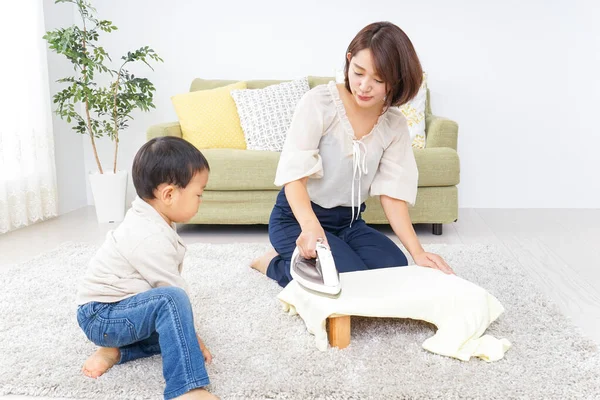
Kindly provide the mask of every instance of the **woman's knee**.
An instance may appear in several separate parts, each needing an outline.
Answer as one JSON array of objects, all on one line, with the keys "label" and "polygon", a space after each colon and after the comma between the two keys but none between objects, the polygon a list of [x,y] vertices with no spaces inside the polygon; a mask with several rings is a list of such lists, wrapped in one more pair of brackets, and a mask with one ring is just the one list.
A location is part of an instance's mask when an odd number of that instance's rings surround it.
[{"label": "woman's knee", "polygon": [[393,253],[394,254],[389,254],[389,255],[385,260],[386,267],[404,267],[408,265],[408,259],[407,259],[405,254],[401,250],[397,248]]},{"label": "woman's knee", "polygon": [[399,249],[395,244],[393,248],[388,249],[381,254],[377,256],[377,263],[378,265],[374,268],[383,268],[392,267],[407,266],[408,262],[407,258],[400,248]]},{"label": "woman's knee", "polygon": [[301,229],[295,220],[278,220],[278,221],[269,226],[269,237],[271,244],[278,254],[287,260],[291,259],[292,254],[296,246],[296,241],[301,232]]},{"label": "woman's knee", "polygon": [[339,238],[328,232],[326,232],[327,238],[338,272],[351,272],[360,271],[368,269],[367,266],[358,254]]},{"label": "woman's knee", "polygon": [[403,266],[408,265],[408,260],[403,252],[394,241],[382,233],[366,225],[360,226],[351,234],[350,245],[366,265],[370,269]]},{"label": "woman's knee", "polygon": [[359,247],[356,252],[368,269],[372,269],[407,266],[408,262],[407,258],[401,249],[392,241],[389,238],[383,237],[382,240]]}]

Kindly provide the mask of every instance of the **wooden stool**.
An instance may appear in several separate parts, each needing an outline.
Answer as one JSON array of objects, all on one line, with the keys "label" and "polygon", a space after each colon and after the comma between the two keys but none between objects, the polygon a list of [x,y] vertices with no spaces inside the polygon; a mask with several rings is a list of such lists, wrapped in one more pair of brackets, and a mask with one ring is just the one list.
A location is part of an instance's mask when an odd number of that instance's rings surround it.
[{"label": "wooden stool", "polygon": [[351,315],[343,315],[333,314],[327,318],[327,326],[328,338],[329,342],[332,347],[337,347],[340,349],[346,348],[350,344],[351,330]]}]

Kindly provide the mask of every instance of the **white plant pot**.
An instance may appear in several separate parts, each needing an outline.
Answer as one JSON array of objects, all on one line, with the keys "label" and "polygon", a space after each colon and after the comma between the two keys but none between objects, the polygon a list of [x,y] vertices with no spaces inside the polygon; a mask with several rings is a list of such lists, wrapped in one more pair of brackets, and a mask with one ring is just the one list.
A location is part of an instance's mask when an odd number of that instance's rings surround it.
[{"label": "white plant pot", "polygon": [[117,171],[117,173],[107,172],[103,174],[97,173],[93,173],[89,175],[90,183],[94,199],[97,218],[99,223],[105,223],[122,221],[125,214],[125,208],[128,171]]}]

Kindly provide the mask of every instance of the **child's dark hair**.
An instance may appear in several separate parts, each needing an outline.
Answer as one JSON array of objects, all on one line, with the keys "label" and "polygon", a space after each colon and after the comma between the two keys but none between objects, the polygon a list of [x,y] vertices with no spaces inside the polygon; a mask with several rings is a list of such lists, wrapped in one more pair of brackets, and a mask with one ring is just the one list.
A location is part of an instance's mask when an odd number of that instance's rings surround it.
[{"label": "child's dark hair", "polygon": [[137,194],[140,198],[150,200],[155,198],[154,191],[162,183],[172,184],[185,189],[194,175],[205,170],[210,171],[209,164],[201,152],[193,145],[182,138],[167,136],[154,138],[143,145],[138,151],[134,159],[132,169],[132,178]]}]

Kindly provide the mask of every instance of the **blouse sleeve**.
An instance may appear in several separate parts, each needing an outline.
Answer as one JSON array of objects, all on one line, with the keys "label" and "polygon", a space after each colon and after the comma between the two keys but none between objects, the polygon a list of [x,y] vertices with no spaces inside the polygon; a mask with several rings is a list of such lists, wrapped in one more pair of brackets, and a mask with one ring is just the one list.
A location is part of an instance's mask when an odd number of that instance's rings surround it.
[{"label": "blouse sleeve", "polygon": [[418,171],[408,131],[401,134],[395,134],[391,143],[384,151],[378,169],[375,174],[370,190],[370,196],[381,195],[386,195],[393,198],[403,200],[413,206],[416,200],[418,180]]},{"label": "blouse sleeve", "polygon": [[324,175],[321,157],[319,153],[319,144],[325,130],[324,115],[327,99],[322,87],[316,87],[305,94],[297,104],[285,141],[278,165],[274,185],[282,186],[288,183],[305,177],[314,178],[320,178]]}]

